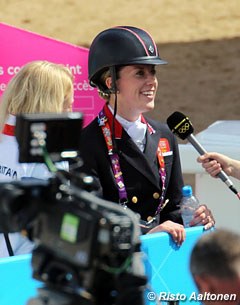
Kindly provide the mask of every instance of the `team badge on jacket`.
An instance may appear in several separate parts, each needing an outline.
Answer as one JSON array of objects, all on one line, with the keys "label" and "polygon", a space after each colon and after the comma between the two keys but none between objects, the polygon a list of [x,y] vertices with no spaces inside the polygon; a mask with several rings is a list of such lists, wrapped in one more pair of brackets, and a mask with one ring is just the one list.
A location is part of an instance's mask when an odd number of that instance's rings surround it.
[{"label": "team badge on jacket", "polygon": [[170,147],[168,139],[164,138],[160,138],[160,141],[159,141],[163,157],[164,156],[168,156],[173,154],[173,153],[170,149]]}]

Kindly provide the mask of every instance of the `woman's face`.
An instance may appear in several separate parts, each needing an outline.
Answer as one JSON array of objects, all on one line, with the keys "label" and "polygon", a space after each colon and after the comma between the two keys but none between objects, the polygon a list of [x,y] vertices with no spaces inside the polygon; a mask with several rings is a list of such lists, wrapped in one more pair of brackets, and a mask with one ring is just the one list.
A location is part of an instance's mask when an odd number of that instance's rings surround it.
[{"label": "woman's face", "polygon": [[154,102],[158,85],[156,74],[155,65],[132,65],[130,66],[124,66],[119,72],[119,78],[116,83],[117,84],[118,94],[117,99],[118,97],[118,114],[131,121],[136,120],[140,114],[152,110],[154,107]]}]

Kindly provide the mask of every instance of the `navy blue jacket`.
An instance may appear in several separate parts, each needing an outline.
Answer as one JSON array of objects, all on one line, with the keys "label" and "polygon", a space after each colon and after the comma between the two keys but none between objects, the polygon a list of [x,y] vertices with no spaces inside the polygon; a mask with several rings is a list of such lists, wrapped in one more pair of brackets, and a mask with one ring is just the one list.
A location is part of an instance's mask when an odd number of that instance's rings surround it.
[{"label": "navy blue jacket", "polygon": [[[122,129],[122,135],[120,139],[115,139],[119,155],[121,169],[128,197],[128,207],[141,215],[141,219],[146,220],[150,216],[154,216],[159,203],[159,197],[162,191],[162,182],[159,173],[159,166],[156,152],[158,147],[159,139],[163,138],[167,139],[170,148],[164,157],[166,172],[166,188],[165,199],[169,199],[168,203],[162,211],[160,217],[160,222],[167,220],[171,220],[182,224],[182,220],[179,211],[179,203],[182,196],[181,189],[183,185],[183,181],[177,140],[166,124],[161,123],[154,120],[145,118],[148,123],[153,127],[155,133],[150,134],[148,129],[146,135],[146,144],[145,151],[142,153],[124,129]],[[97,117],[90,124],[83,129],[81,139],[81,154],[84,164],[81,170],[98,178],[102,188],[102,197],[107,200],[118,203],[119,197],[117,186],[112,170],[107,148],[101,128],[98,124]]]}]

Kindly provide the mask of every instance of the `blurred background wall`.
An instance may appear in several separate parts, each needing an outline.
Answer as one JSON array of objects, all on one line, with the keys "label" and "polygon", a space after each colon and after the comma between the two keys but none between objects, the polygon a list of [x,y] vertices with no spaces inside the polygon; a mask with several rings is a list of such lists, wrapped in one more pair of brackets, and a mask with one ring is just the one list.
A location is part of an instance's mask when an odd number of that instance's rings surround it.
[{"label": "blurred background wall", "polygon": [[240,79],[240,0],[153,0],[149,3],[142,0],[124,0],[120,1],[112,0],[99,1],[67,0],[0,0],[0,21],[56,39],[82,46],[88,47],[97,33],[106,28],[117,25],[132,25],[144,28],[151,33],[158,45],[161,56],[170,63],[166,66],[158,68],[159,89],[154,112],[150,113],[152,117],[164,121],[173,111],[178,110],[188,114],[195,128],[195,132],[199,132],[216,120],[224,120],[239,119],[240,115],[239,103],[240,89],[239,83]]}]

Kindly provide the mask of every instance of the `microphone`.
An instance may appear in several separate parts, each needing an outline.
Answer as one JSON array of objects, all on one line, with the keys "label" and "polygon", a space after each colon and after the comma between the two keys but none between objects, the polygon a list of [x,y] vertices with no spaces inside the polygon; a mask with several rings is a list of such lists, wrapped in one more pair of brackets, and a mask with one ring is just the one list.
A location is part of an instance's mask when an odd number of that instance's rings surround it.
[{"label": "microphone", "polygon": [[[193,136],[194,129],[192,124],[188,117],[183,114],[183,113],[179,112],[175,112],[167,118],[167,124],[171,131],[181,139],[183,140],[187,139],[193,146],[198,152],[201,156],[207,152],[198,141],[194,135]],[[225,172],[222,169],[221,171],[217,176],[228,186],[231,191],[235,193],[238,197],[240,200],[240,193],[237,191],[232,182]]]}]

